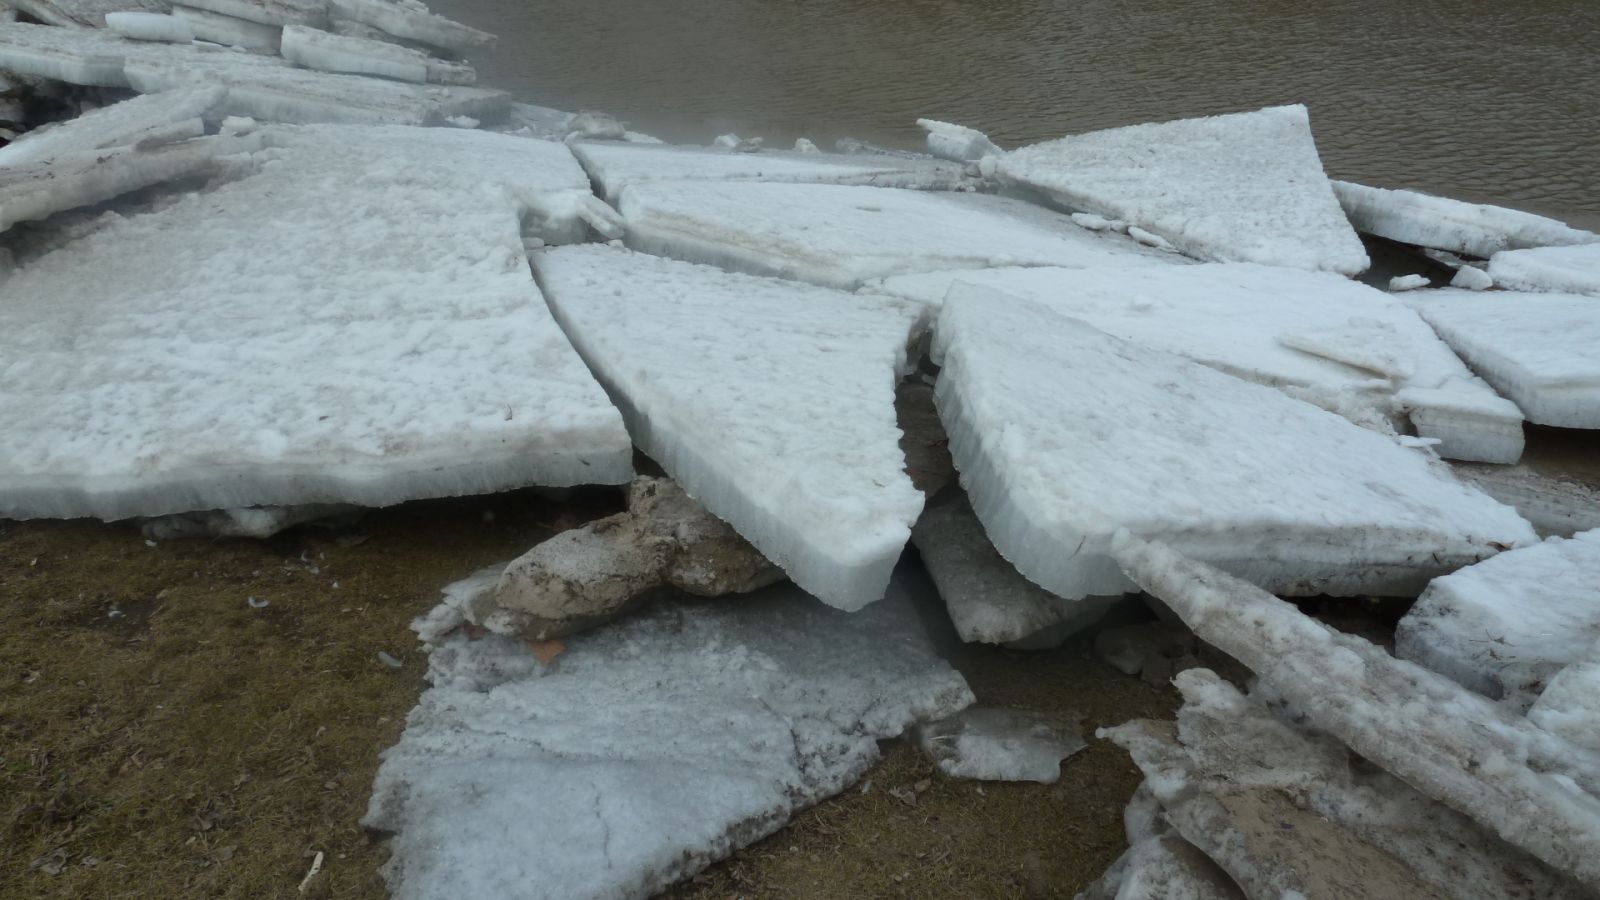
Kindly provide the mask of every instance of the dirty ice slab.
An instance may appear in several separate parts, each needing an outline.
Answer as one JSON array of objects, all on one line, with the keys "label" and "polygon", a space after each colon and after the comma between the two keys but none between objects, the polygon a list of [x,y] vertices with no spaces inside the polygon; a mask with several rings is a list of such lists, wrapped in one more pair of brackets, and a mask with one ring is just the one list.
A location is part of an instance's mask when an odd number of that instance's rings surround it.
[{"label": "dirty ice slab", "polygon": [[1316,407],[1172,355],[1143,349],[1028,300],[964,296],[946,300],[934,335],[944,359],[936,397],[963,485],[996,547],[1032,580],[1064,598],[1117,594],[1132,588],[1109,554],[1111,536],[1120,528],[1170,541],[1190,553],[1275,591],[1302,594],[1416,593],[1431,577],[1493,554],[1497,547],[1535,542],[1533,530],[1514,511],[1457,482],[1440,462]]},{"label": "dirty ice slab", "polygon": [[409,499],[496,491],[533,484],[621,483],[631,478],[631,448],[620,417],[550,317],[527,270],[518,219],[585,182],[581,170],[561,145],[460,130],[324,127],[273,131],[278,146],[254,157],[259,171],[209,192],[187,195],[156,212],[107,221],[99,230],[20,269],[0,290],[0,517],[147,516],[201,509],[336,502],[381,506]]},{"label": "dirty ice slab", "polygon": [[551,665],[541,667],[522,641],[494,636],[474,642],[456,631],[431,650],[430,682],[398,745],[385,752],[364,825],[396,834],[384,876],[397,900],[461,897],[569,900],[648,896],[782,827],[792,814],[848,787],[879,757],[877,741],[899,735],[919,720],[950,715],[973,701],[963,678],[936,655],[912,607],[914,593],[928,590],[924,581],[903,570],[884,601],[853,615],[830,609],[787,584],[739,599],[700,603],[671,602],[575,639]]},{"label": "dirty ice slab", "polygon": [[1125,221],[1167,239],[1186,254],[1205,260],[1250,262],[1356,274],[1369,267],[1368,257],[1335,198],[1313,141],[1306,107],[1294,105],[1233,114],[1131,126],[1081,134],[1020,148],[999,159],[1001,180],[1039,190],[1051,200],[1068,208]]},{"label": "dirty ice slab", "polygon": [[1333,180],[1335,194],[1354,227],[1361,232],[1407,244],[1487,259],[1501,250],[1600,242],[1600,235],[1570,227],[1557,220],[1504,207],[1470,203],[1408,190],[1393,190]]},{"label": "dirty ice slab", "polygon": [[922,507],[922,497],[905,474],[894,407],[895,387],[907,364],[907,346],[920,326],[920,308],[891,298],[866,299],[808,285],[736,274],[609,247],[585,245],[538,253],[534,265],[552,310],[581,354],[621,408],[636,443],[710,511],[726,521],[802,586],[832,605],[854,610],[880,597]]},{"label": "dirty ice slab", "polygon": [[1497,254],[1490,259],[1489,274],[1497,285],[1508,289],[1543,292],[1564,292],[1600,296],[1600,244],[1591,243],[1573,246],[1532,248],[1523,250],[1508,250]]}]

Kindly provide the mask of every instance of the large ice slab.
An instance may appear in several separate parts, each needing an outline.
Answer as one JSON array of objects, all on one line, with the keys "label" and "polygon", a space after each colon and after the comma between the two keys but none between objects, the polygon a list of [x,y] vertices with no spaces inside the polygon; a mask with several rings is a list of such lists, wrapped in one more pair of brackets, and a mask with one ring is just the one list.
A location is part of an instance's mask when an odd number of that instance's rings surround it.
[{"label": "large ice slab", "polygon": [[1503,250],[1600,242],[1600,235],[1570,227],[1560,221],[1518,210],[1439,197],[1415,191],[1386,189],[1335,180],[1331,184],[1342,208],[1357,231],[1403,243],[1486,259]]},{"label": "large ice slab", "polygon": [[1512,250],[1495,254],[1490,260],[1488,273],[1498,286],[1515,290],[1600,295],[1600,244],[1592,244]]},{"label": "large ice slab", "polygon": [[637,183],[623,189],[617,205],[628,222],[627,243],[636,249],[758,274],[771,275],[853,290],[869,279],[913,272],[1001,265],[1126,266],[1170,263],[1174,256],[1138,246],[1123,235],[1090,233],[1062,217],[1017,200],[989,195],[900,190],[862,186],[693,181]]},{"label": "large ice slab", "polygon": [[1137,347],[1029,300],[962,296],[945,301],[934,336],[944,361],[936,396],[962,483],[995,546],[1030,579],[1064,598],[1123,593],[1132,586],[1109,555],[1111,537],[1120,527],[1163,540],[1272,590],[1300,594],[1415,593],[1432,577],[1493,554],[1497,547],[1535,542],[1533,531],[1514,511],[1455,481],[1443,464],[1309,404],[1168,354]]},{"label": "large ice slab", "polygon": [[539,253],[533,263],[552,310],[572,341],[622,410],[635,442],[711,512],[724,519],[803,587],[834,606],[854,610],[880,597],[922,507],[922,497],[905,474],[894,407],[895,386],[907,365],[907,346],[921,328],[917,306],[889,298],[867,299],[791,282],[740,275],[613,248],[585,245]]},{"label": "large ice slab", "polygon": [[290,25],[283,29],[281,51],[284,58],[302,66],[323,71],[380,76],[409,82],[447,84],[472,84],[476,79],[476,72],[466,64],[444,61],[413,49],[382,41],[336,34],[304,26]]},{"label": "large ice slab", "polygon": [[0,22],[0,68],[17,73],[88,86],[129,87],[123,72],[125,58],[131,53],[148,52],[153,49],[177,52],[186,48],[157,46],[125,39],[109,31],[87,28],[58,27],[16,22]]},{"label": "large ice slab", "polygon": [[243,49],[276,57],[281,51],[283,26],[264,24],[207,9],[175,4],[173,14],[185,23],[198,39],[227,47]]},{"label": "large ice slab", "polygon": [[1077,895],[1076,900],[1244,900],[1245,896],[1226,874],[1198,849],[1175,835],[1163,835],[1144,839],[1132,845],[1101,878]]},{"label": "large ice slab", "polygon": [[425,692],[398,745],[384,753],[364,825],[396,833],[383,874],[397,900],[449,897],[522,898],[644,898],[782,827],[792,814],[848,787],[879,757],[878,740],[896,736],[920,719],[948,716],[973,701],[963,678],[936,655],[914,612],[911,596],[926,584],[904,570],[883,602],[854,615],[829,609],[787,584],[735,601],[661,604],[635,617],[570,640],[563,656],[542,667],[523,642],[496,636],[473,642],[458,631],[440,639],[430,658],[431,688]]},{"label": "large ice slab", "polygon": [[1544,294],[1468,291],[1449,289],[1408,296],[1407,301],[1476,372],[1520,407],[1528,420],[1539,424],[1578,428],[1600,428],[1600,322],[1600,303],[1594,298],[1570,294]]},{"label": "large ice slab", "polygon": [[1396,654],[1445,675],[1475,691],[1525,710],[1556,673],[1579,658],[1600,635],[1600,529],[1506,553],[1435,580],[1396,628]]},{"label": "large ice slab", "polygon": [[409,40],[462,53],[493,45],[497,39],[493,35],[431,13],[419,2],[400,3],[389,0],[328,0],[328,8],[333,16],[372,27],[398,38]]},{"label": "large ice slab", "polygon": [[223,96],[222,88],[211,86],[147,95],[106,106],[60,124],[35,130],[0,149],[0,166],[15,166],[40,162],[62,155],[137,144],[147,139],[165,139],[177,136],[199,136],[204,129],[196,130],[197,120],[216,106]]},{"label": "large ice slab", "polygon": [[283,26],[292,24],[319,25],[327,23],[328,5],[326,0],[184,0],[184,5],[269,26]]},{"label": "large ice slab", "polygon": [[125,517],[218,508],[334,502],[383,505],[415,498],[497,491],[532,484],[620,483],[630,479],[632,450],[620,417],[548,313],[528,272],[518,220],[581,190],[586,178],[564,146],[473,131],[399,128],[321,127],[274,130],[254,174],[130,219],[117,219],[12,274],[0,294],[0,517]]},{"label": "large ice slab", "polygon": [[1189,255],[1205,260],[1251,262],[1356,274],[1369,267],[1368,257],[1335,198],[1313,141],[1306,107],[1293,105],[1242,113],[1130,126],[1070,136],[1018,149],[1000,158],[998,170],[1001,179],[1039,190],[1056,204],[1121,220],[1159,235]]},{"label": "large ice slab", "polygon": [[962,165],[939,160],[855,155],[763,151],[756,153],[742,153],[727,149],[657,144],[632,144],[624,142],[582,142],[574,145],[574,151],[607,200],[614,203],[627,185],[653,181],[714,181],[737,180],[822,184],[862,185],[912,189],[947,190],[977,185],[979,180],[968,177]]},{"label": "large ice slab", "polygon": [[1381,291],[1333,274],[1247,264],[1208,264],[1195,266],[1104,269],[1011,268],[914,274],[885,279],[874,288],[938,307],[947,295],[995,291],[1032,300],[1135,344],[1181,355],[1223,372],[1274,387],[1362,423],[1409,421],[1418,435],[1440,440],[1439,453],[1449,458],[1505,463],[1517,462],[1523,448],[1522,414],[1469,370],[1412,309]]}]

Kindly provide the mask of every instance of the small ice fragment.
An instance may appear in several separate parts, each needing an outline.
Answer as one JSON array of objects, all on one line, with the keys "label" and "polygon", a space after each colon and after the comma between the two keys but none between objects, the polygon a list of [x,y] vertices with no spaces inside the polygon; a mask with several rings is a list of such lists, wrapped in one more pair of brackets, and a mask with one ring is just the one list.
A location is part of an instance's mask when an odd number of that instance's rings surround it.
[{"label": "small ice fragment", "polygon": [[480,124],[479,120],[468,116],[450,116],[445,119],[446,123],[456,127],[467,129],[473,129],[478,128]]},{"label": "small ice fragment", "polygon": [[1060,762],[1087,746],[1078,731],[1078,717],[1004,708],[969,708],[951,717],[918,725],[915,733],[918,744],[944,774],[953,777],[987,780],[1053,783],[1059,778]]},{"label": "small ice fragment", "polygon": [[796,140],[793,148],[795,152],[813,154],[817,154],[821,152],[817,145],[809,139],[803,137]]},{"label": "small ice fragment", "polygon": [[626,138],[627,132],[625,125],[613,116],[603,112],[588,110],[583,110],[569,118],[566,127],[567,137],[577,139],[608,140],[622,140]]},{"label": "small ice fragment", "polygon": [[250,608],[257,609],[262,609],[270,606],[270,601],[251,596],[247,598],[247,603]]},{"label": "small ice fragment", "polygon": [[1420,437],[1405,435],[1399,435],[1398,440],[1402,446],[1410,448],[1426,448],[1438,446],[1444,442],[1440,438],[1424,437]]},{"label": "small ice fragment", "polygon": [[1169,241],[1159,235],[1134,225],[1130,225],[1127,229],[1127,234],[1139,243],[1162,250],[1172,252],[1177,252],[1177,248]]},{"label": "small ice fragment", "polygon": [[1392,277],[1388,283],[1389,290],[1395,292],[1404,292],[1426,287],[1431,283],[1429,278],[1420,274],[1411,274]]},{"label": "small ice fragment", "polygon": [[744,140],[736,134],[732,133],[727,133],[716,137],[712,143],[713,146],[720,147],[727,149],[734,149]]},{"label": "small ice fragment", "polygon": [[397,658],[385,651],[380,650],[377,654],[377,659],[386,666],[397,669],[402,667],[403,663]]},{"label": "small ice fragment", "polygon": [[1081,227],[1094,231],[1105,231],[1128,232],[1129,228],[1128,224],[1119,220],[1110,219],[1096,214],[1079,212],[1070,214],[1070,219]]},{"label": "small ice fragment", "polygon": [[1477,291],[1487,289],[1494,286],[1494,280],[1484,269],[1469,265],[1463,265],[1457,269],[1450,283],[1454,287]]},{"label": "small ice fragment", "polygon": [[250,133],[258,127],[256,121],[250,117],[234,116],[226,116],[220,123],[220,133],[234,135],[242,135]]}]

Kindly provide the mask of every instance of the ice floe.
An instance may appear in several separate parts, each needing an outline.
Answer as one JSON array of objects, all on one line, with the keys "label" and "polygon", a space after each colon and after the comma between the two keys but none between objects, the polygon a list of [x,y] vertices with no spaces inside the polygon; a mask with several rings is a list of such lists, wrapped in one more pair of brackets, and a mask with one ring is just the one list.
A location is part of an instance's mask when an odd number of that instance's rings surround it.
[{"label": "ice floe", "polygon": [[115,517],[245,506],[340,502],[381,505],[422,497],[488,492],[532,484],[620,483],[631,479],[631,447],[621,419],[545,309],[527,267],[518,220],[587,193],[581,169],[562,145],[458,129],[276,128],[252,175],[123,220],[110,213],[104,226],[17,271],[0,289],[0,420],[0,517]]},{"label": "ice floe", "polygon": [[1600,244],[1585,244],[1563,247],[1549,247],[1504,251],[1490,258],[1488,273],[1498,286],[1515,290],[1600,295]]},{"label": "ice floe", "polygon": [[777,586],[734,603],[665,603],[602,630],[576,637],[553,663],[541,667],[523,641],[495,636],[474,642],[458,631],[438,637],[449,609],[418,624],[435,636],[427,690],[396,747],[385,751],[364,825],[395,833],[384,877],[397,900],[457,896],[564,900],[577,897],[644,898],[780,828],[792,814],[848,787],[879,757],[878,740],[898,736],[920,719],[947,717],[973,701],[963,678],[935,655],[912,604],[927,584],[908,570],[897,576],[886,600],[856,614],[829,609],[791,585]]},{"label": "ice floe", "polygon": [[199,136],[204,133],[201,118],[219,103],[223,95],[222,88],[211,86],[147,95],[109,105],[62,123],[32,131],[0,149],[0,166],[15,166],[46,161],[55,157],[119,146],[129,146],[151,139],[161,140]]},{"label": "ice floe", "polygon": [[1534,542],[1534,532],[1513,510],[1456,481],[1442,464],[1307,403],[1162,352],[1143,349],[1029,300],[962,297],[945,301],[934,335],[944,363],[937,385],[938,404],[961,480],[996,547],[1027,577],[1064,598],[1122,593],[1131,586],[1109,555],[1111,537],[1120,527],[1169,540],[1186,551],[1274,590],[1298,594],[1415,593],[1432,577],[1493,554],[1498,547]]},{"label": "ice floe", "polygon": [[1332,186],[1341,206],[1357,231],[1407,244],[1487,259],[1502,250],[1598,242],[1600,235],[1574,228],[1550,218],[1503,207],[1470,203],[1408,190],[1393,190],[1334,180]]},{"label": "ice floe", "polygon": [[1124,220],[1171,242],[1186,254],[1205,260],[1253,262],[1357,275],[1369,266],[1368,256],[1335,199],[1313,141],[1306,107],[1294,105],[1233,114],[1137,125],[1070,136],[1013,150],[999,159],[998,172],[1002,180],[1041,191],[1050,201],[1071,209]]},{"label": "ice floe", "polygon": [[905,474],[894,408],[895,385],[908,366],[907,346],[921,328],[920,308],[892,298],[868,299],[792,282],[741,275],[608,247],[590,245],[540,252],[533,261],[552,310],[574,344],[622,410],[635,442],[711,512],[724,519],[803,587],[832,605],[852,610],[879,599],[921,509],[922,497]]},{"label": "ice floe", "polygon": [[305,26],[291,25],[283,29],[281,51],[284,58],[302,66],[323,71],[380,76],[410,82],[460,85],[471,84],[476,80],[476,72],[468,65],[438,59],[413,49],[382,41],[335,34]]}]

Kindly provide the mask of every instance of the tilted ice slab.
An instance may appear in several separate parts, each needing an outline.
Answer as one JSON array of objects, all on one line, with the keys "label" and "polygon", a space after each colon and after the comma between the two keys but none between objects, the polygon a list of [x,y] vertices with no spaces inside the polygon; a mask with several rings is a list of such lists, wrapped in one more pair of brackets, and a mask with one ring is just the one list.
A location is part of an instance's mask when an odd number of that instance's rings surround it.
[{"label": "tilted ice slab", "polygon": [[1528,420],[1539,424],[1577,428],[1600,429],[1600,303],[1594,298],[1570,294],[1543,294],[1500,292],[1477,292],[1449,289],[1408,296],[1407,301],[1478,374],[1519,406]]},{"label": "tilted ice slab", "polygon": [[1584,244],[1573,246],[1510,250],[1495,254],[1490,260],[1488,273],[1498,286],[1515,290],[1600,295],[1600,244]]},{"label": "tilted ice slab", "polygon": [[0,22],[0,68],[17,73],[87,86],[129,87],[122,70],[126,57],[132,54],[153,52],[192,53],[195,48],[152,44],[127,40],[109,31],[89,28],[57,27],[16,22]]},{"label": "tilted ice slab", "polygon": [[1455,481],[1443,464],[1314,406],[1169,354],[1143,349],[1030,301],[960,296],[945,301],[934,335],[944,360],[935,395],[962,483],[995,546],[1027,577],[1064,598],[1120,593],[1133,587],[1109,555],[1112,535],[1120,528],[1171,542],[1185,551],[1274,590],[1297,594],[1415,594],[1429,578],[1490,555],[1499,547],[1535,542],[1533,530],[1514,511]]},{"label": "tilted ice slab", "polygon": [[184,0],[185,5],[265,25],[280,26],[295,24],[316,25],[325,24],[328,14],[327,0]]},{"label": "tilted ice slab", "polygon": [[1549,680],[1567,664],[1577,661],[1600,635],[1600,529],[1506,553],[1434,580],[1396,628],[1396,654],[1449,677],[1480,694],[1503,700],[1525,711]]},{"label": "tilted ice slab", "polygon": [[1001,179],[1035,189],[1062,206],[1125,221],[1170,241],[1186,254],[1205,260],[1254,262],[1355,275],[1369,267],[1368,257],[1336,200],[1313,141],[1306,107],[1294,105],[1233,114],[1131,126],[1070,136],[1017,149],[999,159],[998,171]]},{"label": "tilted ice slab", "polygon": [[1600,754],[1600,640],[1596,640],[1582,657],[1565,667],[1553,678],[1529,711],[1529,718],[1532,722],[1578,746]]},{"label": "tilted ice slab", "polygon": [[195,130],[199,118],[208,113],[222,98],[223,89],[213,86],[140,96],[95,110],[57,125],[29,132],[0,150],[0,166],[15,166],[44,161],[61,155],[137,144],[148,139],[164,140],[179,136],[186,137],[199,136],[204,130]]},{"label": "tilted ice slab", "polygon": [[[514,899],[644,898],[782,827],[792,814],[851,785],[879,757],[878,740],[897,736],[919,719],[948,716],[973,701],[964,680],[936,655],[914,612],[911,596],[927,587],[908,570],[897,577],[887,599],[856,615],[826,608],[792,585],[780,585],[736,601],[668,603],[576,638],[552,665],[540,666],[524,642],[496,636],[472,642],[458,631],[441,638],[430,654],[430,681],[397,746],[385,751],[364,825],[396,833],[383,874],[396,900],[473,897]],[[447,607],[419,625],[437,633]]]},{"label": "tilted ice slab", "polygon": [[388,0],[329,0],[328,7],[333,17],[370,26],[395,37],[463,53],[495,44],[496,36],[431,13],[420,3],[399,3]]},{"label": "tilted ice slab", "polygon": [[1497,206],[1471,203],[1408,190],[1393,190],[1334,180],[1332,184],[1336,197],[1354,227],[1359,231],[1406,244],[1437,249],[1486,259],[1498,252],[1510,249],[1600,242],[1600,235],[1573,228],[1551,218]]},{"label": "tilted ice slab", "polygon": [[574,152],[608,201],[614,202],[627,185],[656,181],[723,181],[727,180],[852,185],[934,190],[948,190],[977,184],[959,164],[931,159],[909,159],[855,155],[783,152],[742,153],[726,149],[668,145],[644,145],[619,142],[582,142],[573,145]]},{"label": "tilted ice slab", "polygon": [[1515,463],[1523,451],[1522,413],[1475,376],[1412,309],[1382,292],[1337,275],[1250,264],[1209,264],[1196,266],[1105,269],[1009,268],[917,274],[884,279],[876,289],[939,306],[947,295],[999,293],[1033,300],[1139,346],[1179,354],[1228,374],[1274,387],[1364,424],[1408,418],[1418,435],[1440,440],[1439,453],[1448,458]]},{"label": "tilted ice slab", "polygon": [[497,491],[533,484],[621,483],[631,478],[631,447],[620,417],[550,317],[527,270],[518,220],[581,189],[585,177],[563,146],[473,131],[397,128],[322,127],[271,131],[276,147],[257,155],[259,172],[134,218],[113,222],[15,272],[0,292],[0,517],[123,517],[242,506],[343,502],[380,506],[417,498]]},{"label": "tilted ice slab", "polygon": [[243,49],[276,57],[281,51],[283,26],[265,24],[205,9],[175,4],[173,15],[185,22],[198,39],[230,47]]},{"label": "tilted ice slab", "polygon": [[1336,737],[1356,753],[1420,791],[1462,813],[1561,872],[1577,878],[1590,892],[1600,887],[1600,756],[1575,746],[1444,677],[1399,659],[1361,638],[1336,632],[1255,586],[1181,554],[1170,547],[1121,532],[1112,552],[1131,578],[1179,615],[1199,637],[1254,671],[1312,727]]},{"label": "tilted ice slab", "polygon": [[124,37],[137,40],[183,43],[191,42],[195,36],[188,24],[181,19],[170,14],[125,11],[108,13],[105,17],[105,27]]},{"label": "tilted ice slab", "polygon": [[1139,246],[1122,235],[1092,233],[1059,216],[1017,200],[988,195],[901,190],[860,186],[695,181],[638,183],[624,188],[617,204],[628,224],[627,243],[636,249],[756,274],[771,275],[850,290],[870,279],[913,272],[1006,265],[1127,266],[1169,263],[1174,257]]},{"label": "tilted ice slab", "polygon": [[470,84],[476,80],[476,73],[470,66],[438,59],[416,50],[381,41],[335,34],[302,26],[291,25],[284,28],[282,39],[282,56],[302,66],[323,71],[380,76],[417,83]]},{"label": "tilted ice slab", "polygon": [[868,299],[784,281],[746,276],[592,244],[539,253],[533,262],[554,315],[624,414],[634,441],[712,513],[723,519],[800,585],[833,606],[854,610],[880,598],[921,509],[922,497],[905,474],[894,405],[895,386],[907,366],[907,346],[920,330],[920,309],[892,298]]},{"label": "tilted ice slab", "polygon": [[13,0],[8,5],[16,10],[50,26],[60,26],[98,28],[106,24],[106,16],[113,13],[129,11],[157,13],[165,12],[165,4],[159,0]]}]

